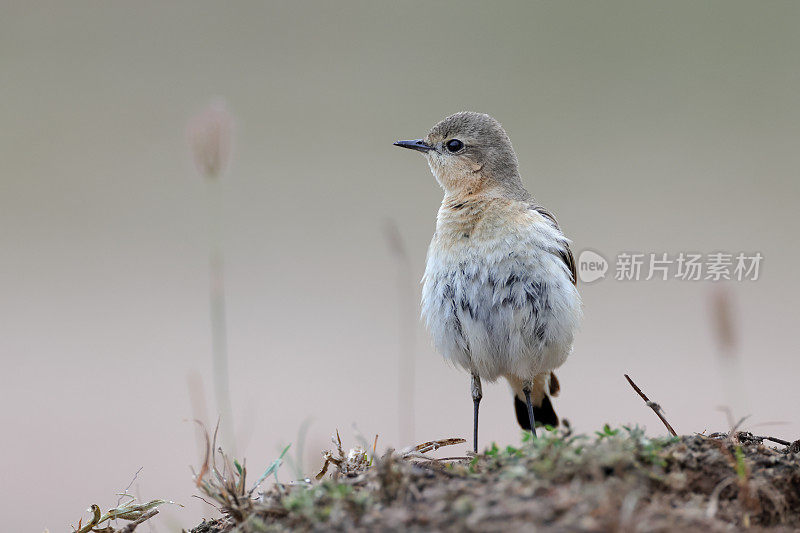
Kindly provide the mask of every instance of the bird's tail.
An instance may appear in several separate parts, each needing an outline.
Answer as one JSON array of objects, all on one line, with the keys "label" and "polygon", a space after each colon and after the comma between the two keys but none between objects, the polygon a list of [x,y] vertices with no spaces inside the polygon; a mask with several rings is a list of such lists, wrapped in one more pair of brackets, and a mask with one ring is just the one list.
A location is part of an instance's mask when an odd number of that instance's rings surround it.
[{"label": "bird's tail", "polygon": [[[559,419],[554,410],[550,397],[556,397],[560,390],[560,385],[554,373],[550,372],[549,376],[542,375],[542,378],[549,377],[547,387],[545,387],[544,379],[536,379],[534,382],[534,390],[532,396],[534,419],[537,425],[546,425],[554,427],[559,426]],[[523,394],[515,391],[514,402],[516,417],[519,424],[525,430],[531,430],[526,403]]]}]

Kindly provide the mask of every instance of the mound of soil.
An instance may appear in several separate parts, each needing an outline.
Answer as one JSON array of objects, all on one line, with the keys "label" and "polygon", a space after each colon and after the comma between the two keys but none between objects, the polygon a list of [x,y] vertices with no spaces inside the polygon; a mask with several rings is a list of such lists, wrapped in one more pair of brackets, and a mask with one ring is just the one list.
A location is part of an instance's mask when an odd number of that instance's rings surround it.
[{"label": "mound of soil", "polygon": [[331,478],[315,483],[275,486],[248,505],[249,512],[238,515],[238,524],[230,516],[198,525],[191,533],[206,533],[297,530],[304,531],[513,531],[534,529],[538,531],[733,531],[748,527],[757,530],[789,531],[800,527],[800,443],[774,448],[749,434],[706,436],[698,435],[669,439],[650,439],[637,429],[606,430],[593,439],[549,432],[519,448],[493,448],[476,457],[454,462],[402,458],[391,451],[361,471],[333,474]]}]

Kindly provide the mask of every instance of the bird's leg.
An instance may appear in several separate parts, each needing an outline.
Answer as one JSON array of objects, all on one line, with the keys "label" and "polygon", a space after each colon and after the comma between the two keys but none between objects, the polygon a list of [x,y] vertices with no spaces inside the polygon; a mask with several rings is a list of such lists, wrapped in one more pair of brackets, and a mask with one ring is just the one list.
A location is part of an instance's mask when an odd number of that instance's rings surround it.
[{"label": "bird's leg", "polygon": [[535,438],[537,437],[535,426],[535,421],[531,399],[532,381],[525,381],[523,384],[523,392],[525,397],[526,403],[529,419],[532,436]]},{"label": "bird's leg", "polygon": [[474,407],[474,452],[478,454],[478,423],[479,405],[482,398],[482,389],[480,377],[476,373],[472,372],[471,390]]}]

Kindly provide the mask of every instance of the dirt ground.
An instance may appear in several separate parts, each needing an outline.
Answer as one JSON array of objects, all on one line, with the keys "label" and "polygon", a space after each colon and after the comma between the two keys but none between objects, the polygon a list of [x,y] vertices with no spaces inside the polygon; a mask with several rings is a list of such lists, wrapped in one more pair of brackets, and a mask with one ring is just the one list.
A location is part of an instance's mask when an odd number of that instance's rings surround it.
[{"label": "dirt ground", "polygon": [[544,430],[538,439],[525,441],[520,448],[490,449],[477,456],[448,461],[426,459],[425,454],[388,452],[381,458],[370,459],[362,450],[331,454],[333,462],[321,481],[274,486],[256,498],[227,498],[223,518],[198,525],[191,533],[279,531],[595,531],[737,531],[741,530],[800,531],[800,442],[775,446],[748,433],[683,436],[669,439],[652,439],[636,428],[604,429],[591,437]]}]

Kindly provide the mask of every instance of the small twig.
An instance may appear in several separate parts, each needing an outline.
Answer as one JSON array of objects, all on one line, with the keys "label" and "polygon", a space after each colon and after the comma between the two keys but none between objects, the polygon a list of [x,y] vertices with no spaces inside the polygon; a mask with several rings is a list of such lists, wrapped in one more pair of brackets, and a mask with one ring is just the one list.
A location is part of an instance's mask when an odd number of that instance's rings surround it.
[{"label": "small twig", "polygon": [[405,458],[418,453],[423,454],[428,452],[437,450],[442,447],[463,443],[465,440],[461,438],[449,438],[447,439],[442,439],[434,441],[430,441],[414,446],[410,446],[399,451],[400,457]]},{"label": "small twig", "polygon": [[773,437],[764,436],[763,439],[769,441],[786,446],[790,446],[792,443],[788,441],[781,439]]},{"label": "small twig", "polygon": [[633,381],[627,374],[623,375],[635,391],[655,413],[666,427],[672,436],[677,436],[677,434],[669,423],[661,413],[662,409],[657,403],[651,401],[646,395]]},{"label": "small twig", "polygon": [[417,445],[414,450],[414,451],[422,453],[426,453],[430,451],[435,451],[441,447],[464,443],[466,439],[458,438],[449,438],[447,439],[442,439],[434,441],[431,441]]},{"label": "small twig", "polygon": [[[791,446],[792,442],[781,439],[775,437],[754,435],[751,434],[747,436],[746,435],[745,439],[759,441],[765,441],[763,440],[774,442],[781,445],[786,446]],[[742,432],[738,432],[737,437],[742,441]]]},{"label": "small twig", "polygon": [[123,528],[119,530],[119,533],[133,533],[137,526],[159,513],[158,509],[153,509],[153,510],[143,515],[139,518],[130,523]]},{"label": "small twig", "polygon": [[219,507],[213,503],[202,497],[198,495],[193,495],[190,497],[196,498],[201,500],[207,504],[213,507],[219,511],[221,511],[220,507]]}]

